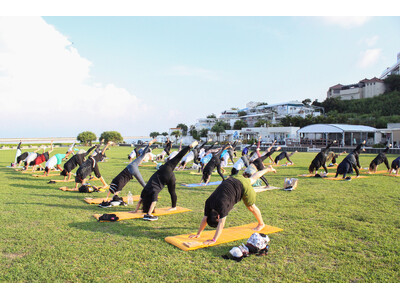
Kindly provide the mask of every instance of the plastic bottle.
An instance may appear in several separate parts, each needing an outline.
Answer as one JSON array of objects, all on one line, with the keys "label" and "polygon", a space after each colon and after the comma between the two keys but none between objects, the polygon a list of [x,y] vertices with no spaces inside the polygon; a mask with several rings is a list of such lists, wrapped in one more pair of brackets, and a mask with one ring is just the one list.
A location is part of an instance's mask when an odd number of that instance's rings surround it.
[{"label": "plastic bottle", "polygon": [[133,197],[131,191],[129,191],[128,196],[128,205],[133,205]]}]

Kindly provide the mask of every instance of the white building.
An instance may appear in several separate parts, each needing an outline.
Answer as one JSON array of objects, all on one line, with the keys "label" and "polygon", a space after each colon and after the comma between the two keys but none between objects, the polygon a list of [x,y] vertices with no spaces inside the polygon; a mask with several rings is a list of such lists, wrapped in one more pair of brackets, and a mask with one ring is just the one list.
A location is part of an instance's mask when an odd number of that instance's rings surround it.
[{"label": "white building", "polygon": [[257,139],[261,136],[262,143],[266,143],[269,144],[276,140],[278,144],[284,145],[288,139],[293,140],[298,139],[297,131],[301,128],[299,127],[254,127],[252,128],[244,128],[240,131],[240,135],[243,139],[247,140],[252,139]]},{"label": "white building", "polygon": [[217,121],[217,119],[215,118],[199,118],[201,119],[197,119],[197,123],[194,125],[196,130],[199,131],[203,129],[211,130],[211,129],[215,124]]},{"label": "white building", "polygon": [[388,67],[382,74],[380,77],[382,80],[386,78],[390,75],[400,75],[400,51],[397,55],[397,61],[392,67]]},{"label": "white building", "polygon": [[329,88],[327,94],[327,98],[340,97],[341,100],[348,100],[368,98],[383,94],[385,91],[385,85],[383,80],[382,80],[375,77],[371,79],[364,79],[355,84],[345,85],[338,84]]}]

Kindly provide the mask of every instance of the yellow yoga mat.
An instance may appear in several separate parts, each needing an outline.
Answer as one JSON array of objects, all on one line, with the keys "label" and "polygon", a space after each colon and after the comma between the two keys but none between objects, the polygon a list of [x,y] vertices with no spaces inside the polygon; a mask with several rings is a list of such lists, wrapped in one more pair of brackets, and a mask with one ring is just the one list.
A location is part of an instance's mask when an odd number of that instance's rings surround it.
[{"label": "yellow yoga mat", "polygon": [[[330,180],[345,180],[342,178],[343,177],[339,175],[337,178],[333,177],[329,178],[325,178],[323,179]],[[369,178],[366,176],[357,176],[359,177],[353,176],[355,177],[351,177],[351,180],[355,179],[364,178]]]},{"label": "yellow yoga mat", "polygon": [[49,181],[60,182],[75,182],[75,179],[72,179],[65,181],[63,179],[59,179],[57,180],[53,179]]},{"label": "yellow yoga mat", "polygon": [[[62,187],[58,188],[63,191],[77,191],[72,188],[70,188],[63,186],[65,187]],[[104,189],[101,188],[100,190],[95,193],[100,192],[105,192],[108,190]],[[77,192],[79,192],[78,190]]]},{"label": "yellow yoga mat", "polygon": [[47,175],[41,174],[34,174],[31,176],[36,177],[49,177],[60,176],[59,172],[58,174],[51,174],[51,173]]},{"label": "yellow yoga mat", "polygon": [[[140,209],[137,213],[129,212],[126,211],[122,212],[116,212],[106,213],[109,214],[115,214],[120,219],[117,221],[125,220],[141,218],[146,214],[141,211]],[[155,213],[152,214],[155,216],[160,216],[172,214],[182,213],[191,211],[193,210],[189,209],[177,206],[176,209],[177,210],[169,211],[170,207],[161,208],[157,208],[155,209]],[[99,214],[94,214],[93,217],[95,217],[98,221],[101,215]],[[99,221],[102,222],[108,222],[106,221]]]},{"label": "yellow yoga mat", "polygon": [[[189,236],[196,233],[185,234],[176,236],[165,237],[165,241],[185,251],[195,250],[198,249],[217,245],[234,241],[243,239],[247,239],[256,231],[252,230],[259,224],[257,223],[252,223],[250,224],[228,228],[224,228],[221,234],[215,244],[209,245],[205,245],[202,243],[213,238],[216,230],[207,231],[203,231],[200,237],[195,239],[189,238]],[[259,233],[270,234],[278,232],[283,231],[283,229],[267,225],[261,230],[257,232]]]},{"label": "yellow yoga mat", "polygon": [[384,174],[384,176],[398,177],[400,176],[400,174],[398,175],[397,175],[394,173],[390,174]]},{"label": "yellow yoga mat", "polygon": [[[300,174],[302,175],[297,175],[300,177],[315,177],[315,174]],[[325,175],[329,176],[333,176],[336,174],[334,173],[328,173]]]},{"label": "yellow yoga mat", "polygon": [[380,170],[375,172],[375,173],[373,172],[369,173],[369,170],[361,170],[360,173],[372,175],[377,174],[387,174],[390,172],[387,170]]}]

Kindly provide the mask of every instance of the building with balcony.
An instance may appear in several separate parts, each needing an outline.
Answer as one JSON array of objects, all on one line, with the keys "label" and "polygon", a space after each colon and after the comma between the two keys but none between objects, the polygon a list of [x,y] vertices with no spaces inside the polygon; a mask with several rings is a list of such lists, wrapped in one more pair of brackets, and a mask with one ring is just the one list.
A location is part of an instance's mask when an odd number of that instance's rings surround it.
[{"label": "building with balcony", "polygon": [[390,75],[400,75],[400,51],[397,55],[397,61],[392,67],[388,67],[385,71],[384,70],[382,74],[380,77],[381,80],[383,80],[389,76]]},{"label": "building with balcony", "polygon": [[376,77],[370,79],[365,78],[357,83],[348,85],[337,84],[329,88],[327,94],[327,98],[331,98],[340,97],[341,100],[349,100],[358,99],[369,98],[383,94],[385,91],[385,84],[383,80]]}]

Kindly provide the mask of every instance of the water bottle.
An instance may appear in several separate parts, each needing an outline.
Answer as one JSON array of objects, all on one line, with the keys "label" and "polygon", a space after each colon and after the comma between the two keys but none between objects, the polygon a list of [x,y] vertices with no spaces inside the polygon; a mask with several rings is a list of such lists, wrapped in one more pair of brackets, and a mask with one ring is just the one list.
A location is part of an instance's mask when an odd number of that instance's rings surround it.
[{"label": "water bottle", "polygon": [[131,191],[129,191],[128,196],[128,205],[133,205],[133,197]]}]

